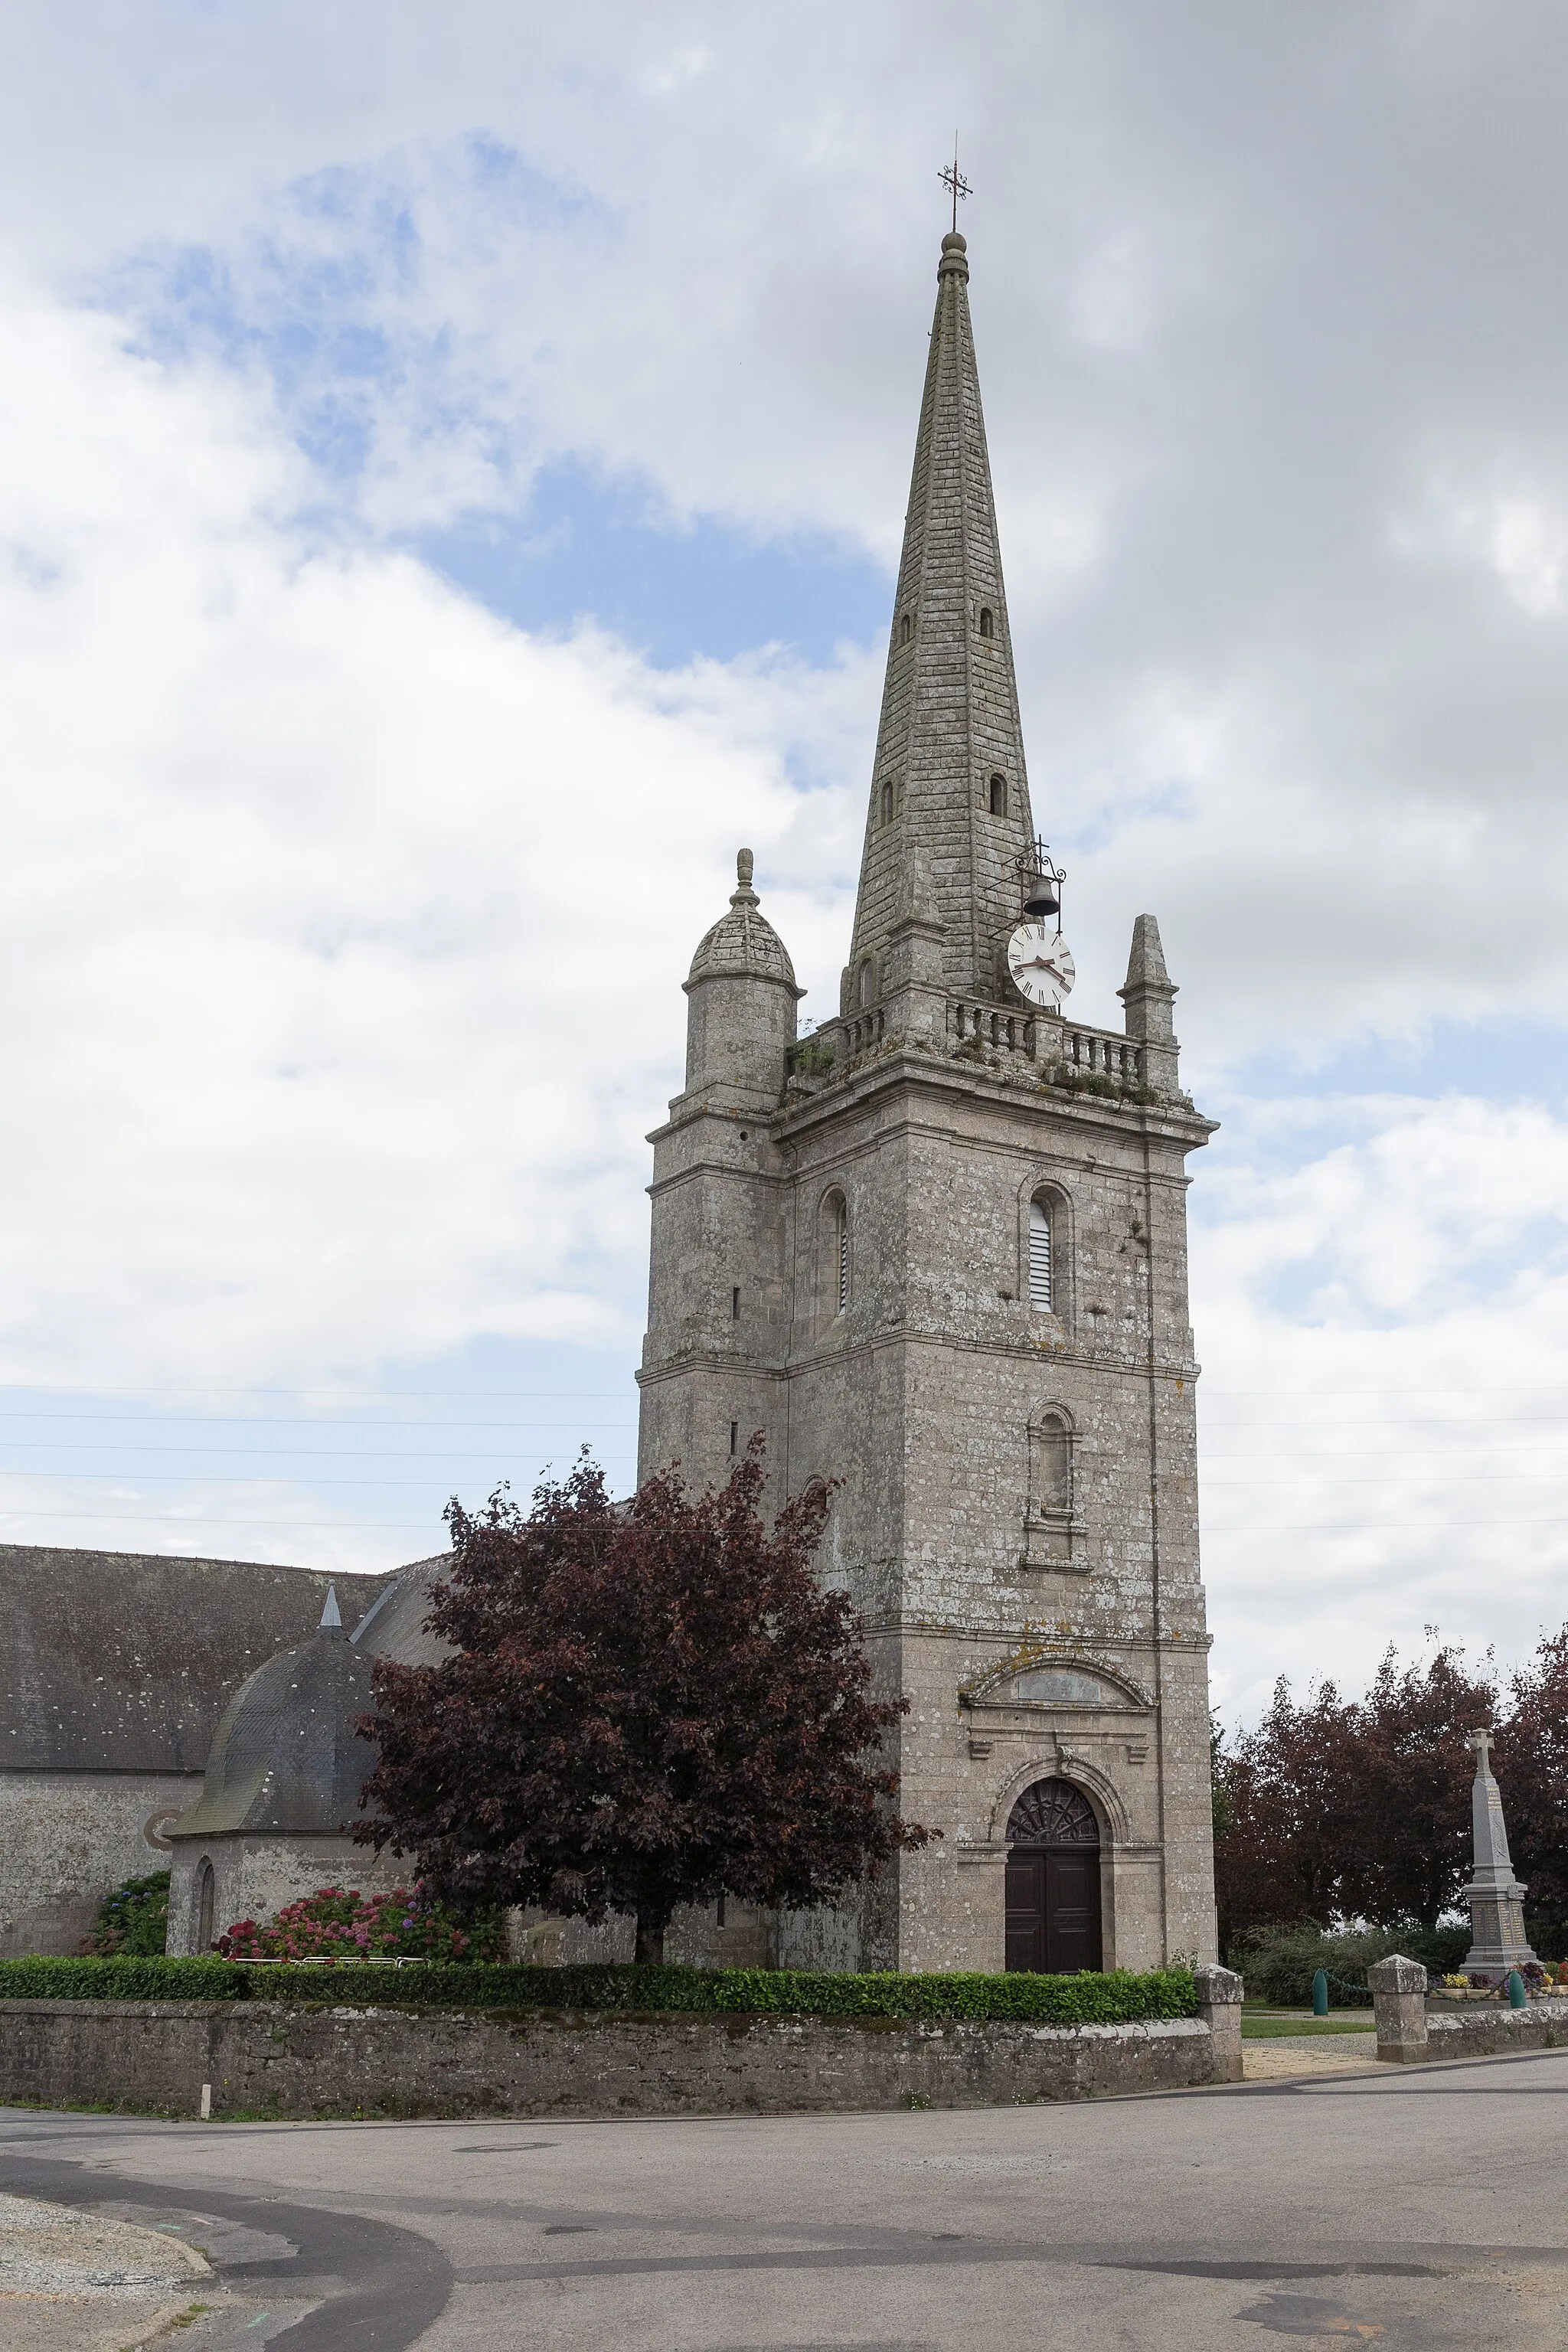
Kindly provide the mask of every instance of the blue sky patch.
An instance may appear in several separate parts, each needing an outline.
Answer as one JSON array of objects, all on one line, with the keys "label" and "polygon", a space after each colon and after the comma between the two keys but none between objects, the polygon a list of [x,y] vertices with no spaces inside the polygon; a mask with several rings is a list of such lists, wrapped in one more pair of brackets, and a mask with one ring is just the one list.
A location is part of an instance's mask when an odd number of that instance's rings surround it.
[{"label": "blue sky patch", "polygon": [[661,513],[655,491],[637,477],[606,478],[569,459],[542,469],[521,517],[473,516],[447,530],[411,535],[405,543],[414,552],[496,613],[531,632],[563,627],[588,616],[640,649],[657,667],[679,667],[699,656],[721,661],[770,642],[784,644],[813,663],[827,664],[839,642],[872,643],[888,629],[892,576],[847,542],[816,536],[765,541],[708,516],[683,526]]}]

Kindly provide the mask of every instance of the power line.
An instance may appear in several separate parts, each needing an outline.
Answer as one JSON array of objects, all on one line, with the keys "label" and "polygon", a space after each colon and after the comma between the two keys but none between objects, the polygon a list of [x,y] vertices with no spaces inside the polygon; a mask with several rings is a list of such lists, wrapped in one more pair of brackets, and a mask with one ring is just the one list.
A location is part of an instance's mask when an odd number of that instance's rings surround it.
[{"label": "power line", "polygon": [[0,1382],[0,1393],[110,1396],[220,1395],[298,1398],[351,1399],[395,1403],[428,1400],[486,1401],[547,1398],[552,1400],[605,1398],[610,1391],[566,1391],[553,1387],[540,1391],[495,1391],[485,1389],[379,1391],[348,1383],[339,1388],[296,1388],[220,1382],[193,1382],[150,1387],[110,1381],[93,1383],[16,1381]]},{"label": "power line", "polygon": [[1394,1521],[1343,1523],[1277,1522],[1265,1527],[1219,1528],[1205,1524],[1201,1530],[1205,1540],[1222,1536],[1268,1537],[1273,1538],[1301,1533],[1328,1531],[1378,1532],[1451,1531],[1465,1528],[1481,1528],[1568,1526],[1568,1517],[1463,1520],[1449,1518],[1428,1522]]},{"label": "power line", "polygon": [[1250,1430],[1265,1432],[1277,1429],[1308,1428],[1311,1429],[1411,1427],[1458,1429],[1481,1426],[1568,1425],[1568,1415],[1516,1413],[1491,1415],[1467,1415],[1446,1418],[1436,1414],[1395,1417],[1349,1416],[1339,1420],[1312,1417],[1288,1420],[1224,1421],[1206,1424],[1215,1433],[1235,1433]]},{"label": "power line", "polygon": [[246,1518],[174,1517],[165,1514],[29,1512],[0,1516],[15,1518],[56,1520],[91,1524],[140,1524],[162,1526],[173,1530],[206,1527],[227,1528],[270,1528],[349,1535],[370,1529],[402,1532],[424,1537],[433,1533],[427,1522],[380,1522],[361,1520],[321,1522],[279,1521]]},{"label": "power line", "polygon": [[[351,1463],[377,1460],[379,1446],[185,1446],[159,1440],[100,1440],[92,1444],[77,1444],[68,1437],[0,1437],[0,1445],[9,1454],[215,1454],[223,1461],[277,1461],[280,1454],[290,1454],[298,1461],[315,1463]],[[480,1454],[465,1454],[443,1445],[433,1454],[415,1454],[406,1446],[397,1446],[397,1461],[407,1463],[488,1463],[504,1449],[489,1445]],[[532,1423],[542,1430],[571,1430],[577,1425],[570,1421],[540,1421]]]},{"label": "power line", "polygon": [[[159,1426],[173,1417],[189,1425],[279,1428],[298,1425],[311,1428],[419,1429],[424,1431],[484,1429],[504,1431],[609,1426],[612,1421],[577,1420],[563,1423],[522,1421],[477,1422],[464,1418],[444,1421],[423,1417],[349,1420],[329,1415],[186,1414],[141,1417],[132,1413],[83,1413],[9,1409],[0,1405],[0,1421],[42,1421],[66,1425],[129,1423],[138,1426]],[[638,1400],[634,1396],[621,1401],[616,1421],[636,1412]]]}]

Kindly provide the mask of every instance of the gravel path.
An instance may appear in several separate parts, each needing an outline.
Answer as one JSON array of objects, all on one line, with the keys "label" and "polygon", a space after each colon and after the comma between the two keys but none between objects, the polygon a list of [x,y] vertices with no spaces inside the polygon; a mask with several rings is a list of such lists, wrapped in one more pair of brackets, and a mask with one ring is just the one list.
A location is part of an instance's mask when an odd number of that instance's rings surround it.
[{"label": "gravel path", "polygon": [[212,2281],[210,2266],[197,2252],[174,2237],[67,2208],[0,2193],[0,2337],[7,2352],[129,2352],[160,2333],[203,2298],[202,2284]]},{"label": "gravel path", "polygon": [[1250,2082],[1363,2072],[1377,2066],[1374,2032],[1363,2034],[1283,2036],[1243,2042],[1244,2080]]}]

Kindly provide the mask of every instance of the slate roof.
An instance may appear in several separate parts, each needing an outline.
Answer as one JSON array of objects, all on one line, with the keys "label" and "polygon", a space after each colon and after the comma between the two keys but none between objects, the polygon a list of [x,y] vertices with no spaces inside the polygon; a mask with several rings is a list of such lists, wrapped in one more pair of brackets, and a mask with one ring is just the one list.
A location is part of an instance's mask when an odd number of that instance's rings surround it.
[{"label": "slate roof", "polygon": [[202,1771],[224,1706],[248,1675],[275,1654],[310,1639],[320,1623],[329,1587],[335,1582],[345,1619],[352,1627],[395,1579],[352,1577],[281,1565],[0,1545],[0,1769]]},{"label": "slate roof", "polygon": [[168,1833],[178,1838],[209,1838],[226,1833],[329,1835],[339,1834],[357,1818],[359,1794],[374,1761],[375,1749],[354,1733],[353,1724],[373,1706],[372,1675],[379,1656],[411,1664],[434,1660],[446,1646],[423,1631],[431,1583],[449,1563],[446,1555],[409,1565],[385,1582],[350,1638],[329,1602],[325,1619],[310,1641],[272,1656],[253,1672],[227,1705],[215,1732],[201,1797]]},{"label": "slate roof", "polygon": [[335,1835],[353,1825],[362,1788],[374,1762],[375,1748],[354,1734],[353,1724],[372,1705],[373,1658],[354,1649],[340,1624],[323,1625],[310,1643],[270,1658],[250,1676],[225,1710],[214,1738],[201,1797],[169,1832],[170,1836],[197,1838],[238,1832],[295,1835]]},{"label": "slate roof", "polygon": [[424,1631],[424,1621],[430,1608],[430,1586],[451,1568],[451,1554],[442,1554],[411,1564],[395,1573],[361,1619],[351,1636],[353,1645],[373,1657],[385,1657],[404,1664],[433,1664],[445,1654],[450,1645]]}]

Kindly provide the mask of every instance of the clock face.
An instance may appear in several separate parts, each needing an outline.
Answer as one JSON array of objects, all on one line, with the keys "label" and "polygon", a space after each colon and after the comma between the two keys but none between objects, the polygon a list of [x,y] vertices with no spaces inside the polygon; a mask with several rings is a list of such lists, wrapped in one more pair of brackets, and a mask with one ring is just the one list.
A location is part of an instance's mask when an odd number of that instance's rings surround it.
[{"label": "clock face", "polygon": [[1007,960],[1012,978],[1022,993],[1034,1004],[1056,1011],[1074,986],[1075,964],[1063,935],[1045,919],[1026,919],[1015,929],[1008,942]]}]

